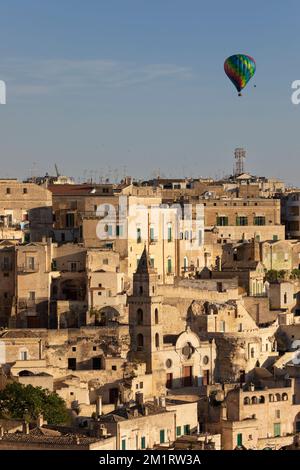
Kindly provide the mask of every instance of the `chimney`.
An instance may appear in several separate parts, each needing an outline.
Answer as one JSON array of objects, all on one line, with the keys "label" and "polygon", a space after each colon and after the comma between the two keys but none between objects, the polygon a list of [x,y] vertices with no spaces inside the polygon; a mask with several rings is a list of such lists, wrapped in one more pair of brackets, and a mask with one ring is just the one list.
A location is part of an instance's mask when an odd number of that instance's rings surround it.
[{"label": "chimney", "polygon": [[225,404],[223,403],[221,406],[221,419],[226,420],[227,420],[227,408]]},{"label": "chimney", "polygon": [[159,400],[157,396],[156,395],[153,399],[154,403],[155,406],[159,406]]},{"label": "chimney", "polygon": [[165,396],[161,396],[159,399],[159,403],[162,408],[166,408],[166,398]]},{"label": "chimney", "polygon": [[38,428],[42,428],[44,424],[44,421],[43,416],[40,412],[37,417],[36,423],[37,427]]},{"label": "chimney", "polygon": [[108,434],[107,428],[102,424],[101,423],[99,430],[99,436],[102,437],[106,437]]},{"label": "chimney", "polygon": [[102,396],[100,395],[99,394],[96,398],[96,416],[97,418],[102,415]]},{"label": "chimney", "polygon": [[24,434],[28,435],[29,433],[29,423],[25,421],[24,421],[22,425],[22,430],[23,434]]}]

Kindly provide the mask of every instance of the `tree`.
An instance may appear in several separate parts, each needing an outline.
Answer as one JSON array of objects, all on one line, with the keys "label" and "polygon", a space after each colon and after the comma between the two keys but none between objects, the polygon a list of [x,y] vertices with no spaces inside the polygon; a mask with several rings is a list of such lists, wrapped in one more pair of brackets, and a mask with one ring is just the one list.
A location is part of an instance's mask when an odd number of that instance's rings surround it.
[{"label": "tree", "polygon": [[22,419],[26,413],[26,415],[29,421],[36,419],[40,413],[42,414],[49,424],[63,424],[68,422],[69,416],[65,401],[55,393],[39,387],[33,387],[31,384],[26,386],[16,382],[14,382],[7,385],[0,393],[0,416],[13,419]]},{"label": "tree", "polygon": [[300,269],[293,269],[291,272],[290,279],[300,279]]},{"label": "tree", "polygon": [[266,272],[266,279],[267,281],[272,283],[273,282],[283,281],[286,277],[287,272],[284,270],[280,270],[278,271],[273,269]]}]

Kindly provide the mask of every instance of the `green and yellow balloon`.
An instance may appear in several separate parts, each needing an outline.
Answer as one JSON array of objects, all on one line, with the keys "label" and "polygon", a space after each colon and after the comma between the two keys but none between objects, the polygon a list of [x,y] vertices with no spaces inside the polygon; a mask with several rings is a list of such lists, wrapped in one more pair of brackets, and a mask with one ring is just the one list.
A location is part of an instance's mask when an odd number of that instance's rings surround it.
[{"label": "green and yellow balloon", "polygon": [[236,88],[238,92],[239,96],[241,96],[241,90],[244,88],[255,73],[256,69],[256,65],[255,61],[251,56],[243,54],[236,54],[227,58],[224,63],[224,70],[226,74]]}]

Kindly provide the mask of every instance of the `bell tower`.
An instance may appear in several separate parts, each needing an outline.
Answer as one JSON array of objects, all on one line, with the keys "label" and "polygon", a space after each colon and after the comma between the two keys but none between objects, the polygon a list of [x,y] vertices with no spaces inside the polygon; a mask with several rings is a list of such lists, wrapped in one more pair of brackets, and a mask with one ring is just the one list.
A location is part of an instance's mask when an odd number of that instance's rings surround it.
[{"label": "bell tower", "polygon": [[156,271],[152,266],[145,246],[136,271],[133,276],[133,295],[128,298],[129,310],[129,325],[131,340],[131,351],[134,357],[146,362],[146,372],[151,373],[159,368],[159,352],[163,347],[163,333],[161,320],[162,310],[162,297],[157,295],[157,275]]}]

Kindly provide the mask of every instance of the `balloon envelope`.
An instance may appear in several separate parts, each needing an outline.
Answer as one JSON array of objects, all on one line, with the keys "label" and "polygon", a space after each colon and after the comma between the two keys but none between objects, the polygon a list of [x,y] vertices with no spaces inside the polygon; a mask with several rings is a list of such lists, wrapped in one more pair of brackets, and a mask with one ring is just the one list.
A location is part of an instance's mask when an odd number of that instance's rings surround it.
[{"label": "balloon envelope", "polygon": [[254,59],[250,56],[242,54],[236,54],[227,58],[224,63],[224,70],[226,74],[235,86],[238,92],[242,90],[255,73],[256,69],[256,64]]}]

